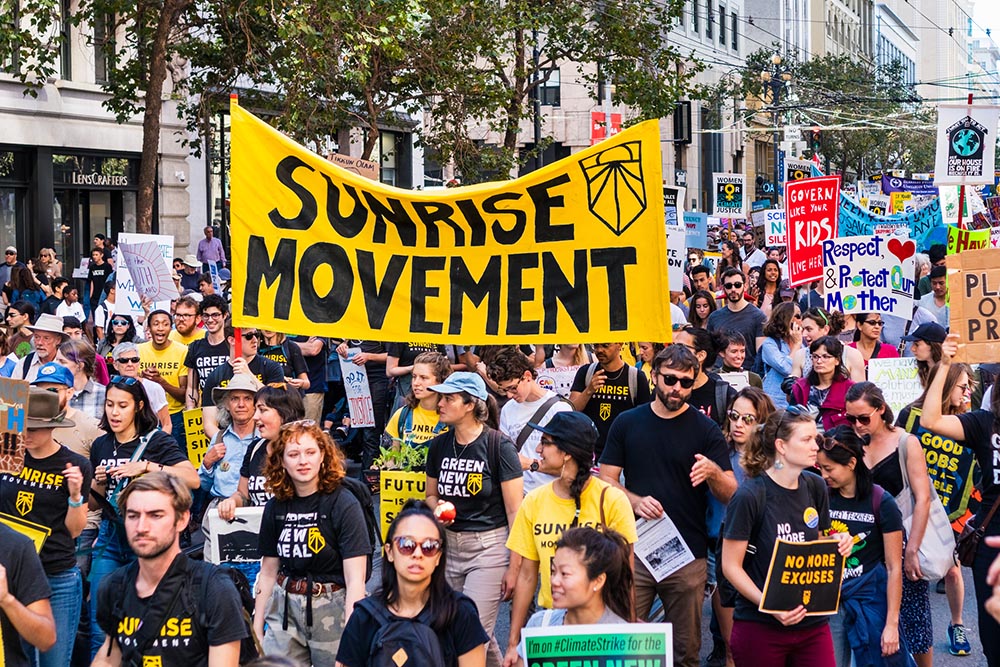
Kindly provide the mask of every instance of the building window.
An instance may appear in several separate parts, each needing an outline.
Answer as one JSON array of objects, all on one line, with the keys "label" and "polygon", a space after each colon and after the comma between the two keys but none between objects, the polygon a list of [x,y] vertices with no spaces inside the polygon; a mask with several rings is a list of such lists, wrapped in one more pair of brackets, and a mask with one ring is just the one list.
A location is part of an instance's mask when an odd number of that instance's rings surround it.
[{"label": "building window", "polygon": [[63,80],[72,80],[72,62],[71,58],[72,46],[71,30],[72,24],[70,20],[71,12],[70,4],[71,0],[63,0],[61,4],[61,14],[59,22],[60,44],[60,75]]},{"label": "building window", "polygon": [[379,178],[380,182],[398,187],[407,188],[412,187],[411,151],[410,136],[406,133],[383,130],[379,132],[379,140],[370,159],[380,165],[380,171]]},{"label": "building window", "polygon": [[706,4],[707,13],[706,18],[706,29],[705,34],[706,38],[711,39],[713,36],[713,24],[714,20],[713,17],[712,0],[708,0]]},{"label": "building window", "polygon": [[719,43],[724,47],[726,43],[725,25],[726,23],[727,13],[725,5],[721,4],[719,6],[719,27],[718,31]]},{"label": "building window", "polygon": [[700,32],[699,18],[699,8],[700,0],[692,0],[692,30],[696,34]]},{"label": "building window", "polygon": [[734,51],[739,51],[738,26],[737,22],[738,20],[737,13],[735,11],[731,13],[731,46]]},{"label": "building window", "polygon": [[97,15],[94,22],[94,47],[95,77],[96,83],[101,84],[107,83],[114,66],[113,56],[115,47],[114,42],[114,24],[113,17],[106,15]]},{"label": "building window", "polygon": [[561,100],[560,72],[559,68],[542,69],[537,73],[538,81],[538,94],[540,98],[540,104],[552,106],[556,107],[560,106]]}]

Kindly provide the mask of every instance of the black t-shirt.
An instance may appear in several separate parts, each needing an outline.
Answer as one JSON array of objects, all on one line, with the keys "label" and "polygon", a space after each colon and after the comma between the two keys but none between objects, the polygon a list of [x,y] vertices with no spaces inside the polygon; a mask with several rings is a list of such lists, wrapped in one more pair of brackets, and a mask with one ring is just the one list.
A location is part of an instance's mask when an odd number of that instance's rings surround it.
[{"label": "black t-shirt", "polygon": [[[965,444],[974,451],[982,473],[982,498],[979,515],[985,516],[993,505],[1000,491],[1000,436],[995,431],[995,415],[989,410],[978,409],[973,411],[958,415],[965,430]],[[1000,520],[995,518],[987,528],[987,534],[993,535],[1000,534]]]},{"label": "black t-shirt", "polygon": [[300,349],[296,344],[286,340],[281,345],[265,346],[261,346],[258,352],[258,355],[273,361],[281,366],[285,377],[298,378],[300,374],[307,373],[306,363]]},{"label": "black t-shirt", "polygon": [[66,527],[65,521],[68,510],[69,492],[63,474],[67,463],[78,466],[83,474],[82,497],[85,501],[89,496],[93,468],[87,459],[61,445],[58,450],[47,458],[37,459],[29,452],[25,452],[24,466],[18,475],[7,473],[0,475],[0,512],[50,529],[51,533],[46,539],[39,554],[46,574],[51,575],[63,572],[75,566],[75,541]]},{"label": "black t-shirt", "polygon": [[[202,405],[214,407],[215,403],[212,394],[212,389],[227,386],[234,374],[232,365],[228,363],[223,363],[210,373],[202,386]],[[257,354],[248,364],[249,369],[262,384],[284,383],[284,374],[280,365]]]},{"label": "black t-shirt", "polygon": [[672,419],[661,418],[654,413],[651,405],[646,404],[624,413],[612,424],[600,463],[623,468],[626,489],[640,496],[652,496],[660,502],[696,558],[705,558],[707,553],[707,528],[705,519],[710,491],[706,482],[693,488],[690,479],[691,468],[696,462],[695,455],[700,454],[713,461],[725,472],[732,469],[727,446],[721,430],[712,420],[690,407]]},{"label": "black t-shirt", "polygon": [[[448,589],[448,593],[456,598],[456,610],[453,618],[443,633],[437,633],[444,658],[443,667],[457,667],[459,657],[489,641],[489,637],[482,627],[476,605],[471,599],[460,593]],[[344,630],[335,660],[347,667],[366,667],[371,653],[372,643],[381,624],[364,607],[359,605],[355,609]],[[416,618],[430,626],[429,610],[425,607]],[[396,616],[389,612],[391,618],[401,618]]]},{"label": "black t-shirt", "polygon": [[[597,426],[599,436],[595,451],[596,458],[600,459],[612,424],[620,414],[635,407],[649,402],[651,397],[649,380],[643,371],[638,370],[635,397],[630,396],[629,381],[629,366],[624,364],[620,370],[605,374],[606,382],[590,398],[583,411]],[[587,373],[592,364],[585,364],[578,370],[571,387],[571,392],[583,392],[587,387]]]},{"label": "black t-shirt", "polygon": [[42,303],[40,309],[40,314],[55,314],[58,307],[62,300],[53,295],[49,295]]},{"label": "black t-shirt", "polygon": [[250,501],[250,506],[264,506],[274,495],[265,488],[266,477],[262,475],[267,455],[267,442],[260,439],[251,444],[246,450],[240,472],[240,476],[248,478],[248,490]]},{"label": "black t-shirt", "polygon": [[[126,443],[119,444],[113,433],[108,433],[94,440],[90,453],[90,462],[94,470],[103,465],[108,468],[128,463],[140,442],[141,438],[137,437]],[[176,441],[169,435],[159,430],[152,430],[146,448],[139,460],[167,466],[172,466],[188,459],[181,451]],[[110,499],[117,485],[109,479],[104,492],[104,497]],[[104,518],[109,518],[104,511]],[[131,477],[125,483],[131,482]]]},{"label": "black t-shirt", "polygon": [[[877,565],[885,563],[884,540],[882,535],[903,531],[901,514],[891,494],[879,487],[875,487],[870,495],[863,499],[842,497],[839,493],[831,491],[830,500],[831,533],[841,533],[846,532],[854,536],[854,544],[845,564],[844,579],[860,577]],[[879,509],[879,520],[875,522],[874,511],[874,497],[875,493],[882,494]]]},{"label": "black t-shirt", "polygon": [[225,339],[221,342],[213,345],[205,337],[193,341],[189,346],[184,362],[185,368],[195,369],[199,382],[199,389],[203,391],[208,377],[213,371],[223,365],[227,365],[229,354],[229,346]]},{"label": "black t-shirt", "polygon": [[318,493],[302,498],[296,497],[283,501],[271,497],[265,506],[260,531],[260,552],[263,557],[276,557],[280,559],[279,572],[287,576],[301,578],[310,575],[317,582],[345,585],[343,561],[350,558],[371,555],[371,548],[366,532],[367,526],[360,504],[350,491],[339,487],[330,498]]},{"label": "black t-shirt", "polygon": [[88,291],[87,298],[92,301],[99,300],[108,276],[112,271],[111,266],[108,262],[98,265],[91,260],[88,269],[88,275],[87,282],[93,286],[93,296],[90,296]]},{"label": "black t-shirt", "polygon": [[[39,600],[48,599],[51,595],[50,587],[32,541],[5,525],[0,524],[0,564],[6,569],[7,585],[8,590],[22,605],[27,606]],[[6,667],[26,667],[30,664],[24,653],[19,635],[5,613],[0,609],[0,637],[2,637],[3,663]]]},{"label": "black t-shirt", "polygon": [[[804,472],[799,476],[797,489],[787,489],[774,482],[766,473],[746,480],[736,491],[727,508],[725,520],[725,539],[750,542],[744,566],[747,573],[759,589],[763,590],[776,539],[794,542],[804,542],[818,539],[822,533],[830,528],[829,498],[824,480],[814,473]],[[775,616],[758,611],[757,606],[739,594],[736,602],[735,619],[759,622],[781,627]],[[825,616],[805,618],[797,627],[817,626],[828,622]],[[750,556],[751,548],[757,551]]]},{"label": "black t-shirt", "polygon": [[[329,344],[327,338],[317,338],[322,344],[322,348],[317,355],[309,356],[302,355],[305,362],[310,383],[310,387],[305,393],[307,394],[318,393],[325,393],[327,388],[327,360],[329,349]],[[298,344],[305,344],[310,340],[310,336],[298,336],[290,339]],[[301,348],[299,350],[301,354]]]},{"label": "black t-shirt", "polygon": [[[136,591],[134,578],[125,582],[124,590],[111,590],[112,576],[104,577],[98,589],[98,623],[101,629],[121,647],[130,646],[144,618],[149,616],[154,604],[156,609],[170,602],[156,599],[157,595],[165,595],[174,588],[166,584],[167,578],[183,577],[189,590],[182,592],[163,621],[159,635],[144,651],[142,663],[159,665],[163,667],[207,667],[209,647],[224,645],[245,638],[247,630],[241,621],[243,610],[239,595],[231,580],[216,569],[201,563],[190,562],[187,556],[181,553],[175,559],[152,595],[141,599]],[[201,579],[205,576],[210,576],[203,599]],[[124,617],[117,624],[113,613],[118,608]],[[193,568],[205,568],[196,580]],[[204,617],[208,627],[201,627],[200,620]],[[203,615],[200,610],[202,604],[208,605]],[[159,658],[147,662],[147,658]]]},{"label": "black t-shirt", "polygon": [[707,330],[714,332],[733,332],[741,334],[746,342],[746,353],[743,365],[743,370],[753,370],[757,352],[756,338],[763,337],[763,326],[767,318],[757,307],[748,303],[743,309],[735,312],[724,306],[711,313],[707,322]]},{"label": "black t-shirt", "polygon": [[453,431],[446,432],[428,441],[426,476],[437,480],[439,498],[453,503],[456,508],[456,519],[449,529],[458,532],[481,532],[507,526],[507,516],[500,484],[523,476],[516,448],[513,443],[506,435],[500,434],[498,450],[491,454],[488,442],[490,429],[484,427],[480,436],[466,446],[457,445]]},{"label": "black t-shirt", "polygon": [[[702,386],[692,390],[688,403],[721,426],[726,422],[726,410],[731,402],[735,397],[737,392],[727,383],[714,374],[708,374],[708,381]],[[726,398],[721,405],[716,398],[716,388],[719,384],[726,388]]]},{"label": "black t-shirt", "polygon": [[[380,384],[385,385],[388,381],[386,374],[386,366],[385,362],[368,361],[365,365],[366,372],[368,376],[370,386],[374,386]],[[363,352],[370,354],[380,354],[387,352],[382,342],[365,340],[344,340],[350,348],[358,348]]]}]

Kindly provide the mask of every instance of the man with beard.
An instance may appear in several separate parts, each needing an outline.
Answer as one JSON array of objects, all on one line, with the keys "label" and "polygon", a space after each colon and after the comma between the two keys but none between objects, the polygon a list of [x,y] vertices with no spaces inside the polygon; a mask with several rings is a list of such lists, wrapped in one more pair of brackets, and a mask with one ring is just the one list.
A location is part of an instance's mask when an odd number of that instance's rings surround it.
[{"label": "man with beard", "polygon": [[34,350],[18,361],[17,365],[13,371],[11,377],[31,381],[35,380],[42,365],[54,361],[61,343],[65,341],[70,337],[63,331],[63,319],[54,315],[41,315],[33,326],[23,326],[24,330],[31,331]]},{"label": "man with beard", "polygon": [[181,551],[179,539],[190,518],[191,496],[187,487],[175,476],[162,472],[153,472],[132,480],[119,497],[128,542],[138,560],[115,571],[100,583],[98,593],[98,623],[107,636],[92,665],[103,667],[137,664],[153,664],[165,667],[235,667],[239,664],[241,640],[247,636],[239,595],[231,580],[212,565],[191,560]]},{"label": "man with beard", "polygon": [[597,343],[592,347],[598,362],[582,366],[577,372],[572,385],[569,398],[575,409],[589,416],[598,428],[599,436],[595,451],[596,459],[600,459],[611,425],[618,415],[650,400],[649,382],[644,372],[629,364],[625,364],[621,357],[622,343]]},{"label": "man with beard", "polygon": [[[611,427],[601,460],[600,478],[626,491],[636,516],[651,522],[667,514],[694,558],[658,582],[639,558],[635,563],[636,617],[644,621],[650,610],[655,593],[663,603],[666,622],[672,623],[675,664],[685,667],[698,667],[701,641],[701,613],[707,575],[707,536],[706,516],[709,492],[722,503],[727,503],[737,487],[723,434],[716,423],[688,404],[699,366],[698,359],[685,346],[673,344],[658,353],[652,365],[655,382],[655,400],[620,415]],[[619,481],[624,472],[624,487]]]},{"label": "man with beard", "polygon": [[176,300],[174,311],[174,329],[170,331],[169,338],[175,342],[190,346],[194,341],[204,338],[206,331],[199,327],[199,303],[190,296],[183,296]]},{"label": "man with beard", "polygon": [[748,270],[751,268],[761,267],[767,258],[763,251],[756,247],[754,235],[752,231],[745,231],[742,236],[743,245],[740,250],[741,257]]},{"label": "man with beard", "polygon": [[744,370],[753,370],[756,356],[764,338],[763,327],[766,317],[760,309],[745,300],[745,278],[737,268],[729,268],[723,274],[722,281],[726,302],[725,306],[713,312],[708,318],[707,327],[709,331],[734,332],[742,334],[746,342],[746,354],[743,365]]}]

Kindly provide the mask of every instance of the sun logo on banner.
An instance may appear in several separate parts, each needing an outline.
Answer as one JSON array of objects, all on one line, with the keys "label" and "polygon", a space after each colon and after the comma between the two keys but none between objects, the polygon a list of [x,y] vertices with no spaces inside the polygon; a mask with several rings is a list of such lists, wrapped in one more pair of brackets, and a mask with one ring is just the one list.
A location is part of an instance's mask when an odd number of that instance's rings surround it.
[{"label": "sun logo on banner", "polygon": [[614,146],[581,161],[581,168],[587,181],[588,195],[588,206],[591,212],[619,237],[627,228],[640,217],[647,207],[647,200],[642,167],[641,142],[633,141]]},{"label": "sun logo on banner", "polygon": [[470,473],[468,477],[466,486],[468,491],[473,495],[477,495],[482,491],[483,477],[482,473]]},{"label": "sun logo on banner", "polygon": [[811,589],[806,589],[803,591],[802,602],[803,606],[808,606],[811,600]]},{"label": "sun logo on banner", "polygon": [[327,544],[318,527],[309,527],[307,534],[307,545],[310,551],[315,554],[320,552]]},{"label": "sun logo on banner", "polygon": [[15,505],[18,512],[23,516],[27,514],[32,510],[33,506],[34,493],[25,491],[18,491],[16,498]]},{"label": "sun logo on banner", "polygon": [[606,421],[610,418],[611,414],[611,403],[601,403],[599,406],[599,416],[602,421]]},{"label": "sun logo on banner", "polygon": [[150,656],[146,655],[142,657],[142,667],[162,667],[162,656]]}]

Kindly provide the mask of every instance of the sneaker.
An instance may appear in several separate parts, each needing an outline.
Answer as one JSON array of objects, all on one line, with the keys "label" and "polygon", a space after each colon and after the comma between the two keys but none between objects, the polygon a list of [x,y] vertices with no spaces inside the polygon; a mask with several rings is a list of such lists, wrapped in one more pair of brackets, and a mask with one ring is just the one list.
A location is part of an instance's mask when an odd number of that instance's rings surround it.
[{"label": "sneaker", "polygon": [[719,643],[715,643],[712,651],[706,658],[703,664],[703,667],[725,667],[726,661],[726,649],[724,644]]},{"label": "sneaker", "polygon": [[955,656],[968,656],[971,652],[971,647],[966,635],[966,629],[964,625],[948,625],[949,652]]},{"label": "sneaker", "polygon": [[945,580],[941,578],[936,585],[935,590],[937,594],[946,594]]}]

